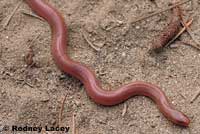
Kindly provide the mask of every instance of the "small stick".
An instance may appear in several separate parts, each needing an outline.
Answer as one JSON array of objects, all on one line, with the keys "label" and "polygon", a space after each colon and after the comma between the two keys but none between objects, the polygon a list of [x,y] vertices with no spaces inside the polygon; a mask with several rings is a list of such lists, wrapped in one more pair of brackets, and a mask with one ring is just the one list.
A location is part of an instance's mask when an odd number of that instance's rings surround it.
[{"label": "small stick", "polygon": [[128,104],[124,103],[124,107],[122,113],[122,117],[124,117],[127,111],[127,105]]},{"label": "small stick", "polygon": [[33,88],[35,87],[31,84],[25,81],[24,81],[23,85],[27,85],[32,88]]},{"label": "small stick", "polygon": [[22,86],[26,85],[32,88],[34,88],[34,86],[26,81],[25,79],[14,79],[15,81],[19,81],[20,82]]},{"label": "small stick", "polygon": [[190,42],[181,41],[184,45],[188,45],[193,47],[197,49],[198,50],[200,50],[200,46],[195,45],[197,44],[188,43]]},{"label": "small stick", "polygon": [[84,33],[82,33],[83,38],[87,41],[86,42],[95,50],[98,51],[100,51],[100,48],[97,47],[93,45],[93,43],[88,39]]},{"label": "small stick", "polygon": [[40,20],[44,21],[44,19],[33,13],[23,10],[21,10],[21,13],[28,16],[33,17]]},{"label": "small stick", "polygon": [[184,20],[182,12],[179,6],[179,15],[181,22],[181,23],[186,29],[188,33],[194,42],[199,46],[200,46],[200,42],[195,38],[190,28],[188,27],[190,26],[187,26],[185,21]]},{"label": "small stick", "polygon": [[193,103],[200,95],[200,89],[194,96],[191,100],[190,103]]},{"label": "small stick", "polygon": [[187,0],[185,1],[176,3],[171,6],[168,7],[160,10],[156,12],[149,14],[145,16],[140,17],[135,20],[131,21],[131,23],[135,23],[143,20],[151,17],[166,11],[176,7],[180,5],[184,4],[191,1],[192,0]]},{"label": "small stick", "polygon": [[61,104],[61,108],[59,114],[59,118],[58,122],[59,120],[58,125],[61,126],[62,121],[62,117],[64,108],[64,104],[66,100],[67,96],[67,94],[66,94],[63,99],[62,103]]},{"label": "small stick", "polygon": [[191,30],[186,24],[183,18],[181,16],[182,21],[181,19],[181,24],[185,27],[192,40],[199,46],[200,46],[200,42],[195,38]]},{"label": "small stick", "polygon": [[34,42],[38,39],[41,34],[40,32],[36,37],[35,35],[35,39],[34,37],[29,44],[31,47],[33,43]]},{"label": "small stick", "polygon": [[21,2],[20,0],[14,9],[8,17],[4,24],[3,25],[3,31],[5,29],[11,20],[17,10],[20,6],[22,4],[23,0],[21,0]]},{"label": "small stick", "polygon": [[186,98],[181,92],[180,95],[185,101],[186,99]]},{"label": "small stick", "polygon": [[[173,39],[168,42],[166,46],[168,46],[178,38],[186,29],[186,27],[183,27],[179,32]],[[192,24],[193,20],[192,18],[191,20],[189,20],[186,24],[188,27]]]}]

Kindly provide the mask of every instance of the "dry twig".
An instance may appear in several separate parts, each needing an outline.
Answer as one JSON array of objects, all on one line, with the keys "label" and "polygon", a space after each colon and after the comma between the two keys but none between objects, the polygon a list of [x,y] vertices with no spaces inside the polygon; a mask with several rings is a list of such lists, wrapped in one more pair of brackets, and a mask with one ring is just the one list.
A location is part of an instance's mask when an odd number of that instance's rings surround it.
[{"label": "dry twig", "polygon": [[25,80],[27,79],[13,79],[16,81],[20,82],[22,86],[26,85],[32,88],[34,88],[34,86],[30,83]]},{"label": "dry twig", "polygon": [[190,103],[193,103],[200,95],[200,89],[194,96],[191,100]]},{"label": "dry twig", "polygon": [[[179,32],[173,39],[168,42],[166,46],[168,46],[178,38],[186,29],[186,27],[183,27]],[[193,20],[192,18],[191,20],[190,20],[185,24],[188,26],[190,26],[192,24]]]},{"label": "dry twig", "polygon": [[62,117],[64,108],[64,104],[66,100],[67,96],[67,94],[66,94],[63,99],[62,103],[61,104],[61,108],[59,114],[58,125],[61,126],[62,121]]},{"label": "dry twig", "polygon": [[191,46],[197,49],[198,50],[200,50],[200,46],[195,45],[197,44],[188,43],[190,42],[180,41],[185,45]]},{"label": "dry twig", "polygon": [[122,117],[124,117],[127,111],[127,105],[128,104],[124,103],[124,107],[122,113]]},{"label": "dry twig", "polygon": [[181,19],[182,17],[181,23],[186,29],[191,38],[195,43],[196,44],[199,46],[200,46],[200,42],[196,39],[191,30],[187,25],[184,20],[182,16]]},{"label": "dry twig", "polygon": [[82,33],[83,38],[87,41],[86,42],[95,50],[98,51],[100,51],[100,48],[97,47],[93,45],[93,43],[88,39],[84,33]]},{"label": "dry twig", "polygon": [[188,25],[186,23],[184,19],[183,14],[179,6],[179,18],[180,16],[181,24],[184,25],[182,26],[186,28],[187,32],[190,36],[193,41],[194,41],[196,45],[200,47],[200,43],[195,37]]},{"label": "dry twig", "polygon": [[34,13],[23,10],[21,10],[21,13],[28,16],[33,17],[40,20],[44,21],[44,19],[35,14]]},{"label": "dry twig", "polygon": [[3,25],[3,29],[2,30],[6,29],[6,28],[14,15],[17,10],[20,6],[22,4],[23,0],[20,0],[14,9],[11,13],[7,18],[4,24]]},{"label": "dry twig", "polygon": [[166,11],[176,7],[180,5],[184,4],[191,1],[192,0],[187,0],[185,1],[176,3],[171,6],[168,7],[160,10],[156,12],[143,16],[136,19],[132,21],[131,22],[131,23],[135,23],[143,20],[151,17]]}]

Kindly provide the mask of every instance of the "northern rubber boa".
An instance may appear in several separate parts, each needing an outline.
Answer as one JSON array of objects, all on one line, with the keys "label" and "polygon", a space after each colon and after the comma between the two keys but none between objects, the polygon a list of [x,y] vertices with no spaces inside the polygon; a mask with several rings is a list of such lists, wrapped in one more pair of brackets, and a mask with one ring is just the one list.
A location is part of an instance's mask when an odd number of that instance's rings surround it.
[{"label": "northern rubber boa", "polygon": [[190,122],[189,118],[181,112],[175,109],[172,105],[168,100],[164,93],[158,86],[148,83],[140,81],[133,82],[131,83],[110,91],[102,89],[99,81],[96,77],[93,71],[86,66],[78,62],[74,61],[66,54],[67,34],[67,28],[63,18],[59,12],[56,9],[46,2],[42,0],[25,0],[26,2],[34,12],[43,18],[48,22],[51,27],[52,32],[52,36],[51,49],[54,61],[60,70],[77,78],[83,83],[87,93],[96,103],[103,105],[110,106],[118,104],[132,97],[137,95],[142,96],[146,96],[152,99],[157,105],[161,113],[168,119],[174,123],[178,125],[184,126],[188,126]]}]

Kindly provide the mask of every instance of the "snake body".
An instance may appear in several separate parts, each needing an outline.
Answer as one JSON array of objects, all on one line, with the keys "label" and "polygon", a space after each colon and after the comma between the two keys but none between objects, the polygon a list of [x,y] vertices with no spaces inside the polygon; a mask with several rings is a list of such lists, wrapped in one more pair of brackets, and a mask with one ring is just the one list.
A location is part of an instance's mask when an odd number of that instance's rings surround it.
[{"label": "snake body", "polygon": [[175,109],[169,102],[167,98],[163,92],[158,86],[148,83],[140,81],[133,82],[131,83],[110,91],[102,89],[99,81],[96,77],[93,71],[86,66],[78,62],[74,61],[66,54],[67,32],[67,28],[63,18],[59,12],[49,4],[42,0],[25,0],[26,2],[34,12],[43,18],[48,22],[51,27],[52,33],[51,50],[54,60],[56,64],[60,70],[77,78],[83,83],[87,93],[92,100],[99,104],[109,106],[115,105],[120,103],[132,97],[137,95],[142,96],[146,96],[152,99],[157,105],[161,113],[168,119],[174,123],[178,125],[184,126],[188,126],[190,122],[189,118],[181,112]]}]

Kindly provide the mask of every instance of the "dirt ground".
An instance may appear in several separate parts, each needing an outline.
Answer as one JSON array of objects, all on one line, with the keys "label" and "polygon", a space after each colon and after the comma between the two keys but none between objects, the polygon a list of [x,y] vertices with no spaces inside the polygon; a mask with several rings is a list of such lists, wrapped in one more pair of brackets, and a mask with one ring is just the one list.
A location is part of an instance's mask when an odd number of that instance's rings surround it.
[{"label": "dirt ground", "polygon": [[[0,121],[0,127],[4,125],[33,126],[57,126],[58,122],[58,116],[63,98],[67,94],[62,120],[62,126],[70,126],[70,133],[72,133],[73,122],[72,119],[74,113],[76,128],[79,134],[182,134],[200,134],[200,97],[190,104],[190,101],[200,89],[200,51],[176,41],[173,45],[177,46],[176,48],[166,49],[161,53],[156,55],[150,55],[148,51],[151,40],[156,37],[168,23],[171,15],[171,10],[136,23],[132,23],[137,17],[151,13],[164,8],[170,4],[171,0],[100,0],[48,0],[52,5],[59,9],[64,17],[68,27],[68,50],[66,50],[73,59],[86,64],[94,69],[104,88],[109,89],[118,87],[123,84],[138,80],[150,82],[160,86],[178,110],[180,110],[190,117],[191,123],[188,128],[184,128],[174,125],[161,114],[153,101],[145,97],[134,97],[121,104],[111,107],[106,107],[95,104],[87,95],[83,86],[78,80],[68,75],[63,74],[55,65],[50,52],[51,31],[47,23],[36,18],[25,15],[21,12],[31,12],[30,8],[23,2],[4,31],[0,32]],[[192,17],[194,18],[191,29],[196,39],[200,41],[200,0],[194,0],[192,5],[190,2],[183,5],[184,13],[186,19]],[[0,0],[0,30],[17,4],[19,0]],[[31,46],[34,54],[33,60],[36,65],[32,67],[28,67],[24,59],[29,52]],[[178,39],[184,41],[192,40],[186,32]],[[97,51],[83,38],[87,37],[88,41],[100,49]],[[122,113],[127,105],[127,109],[123,117]]]}]

